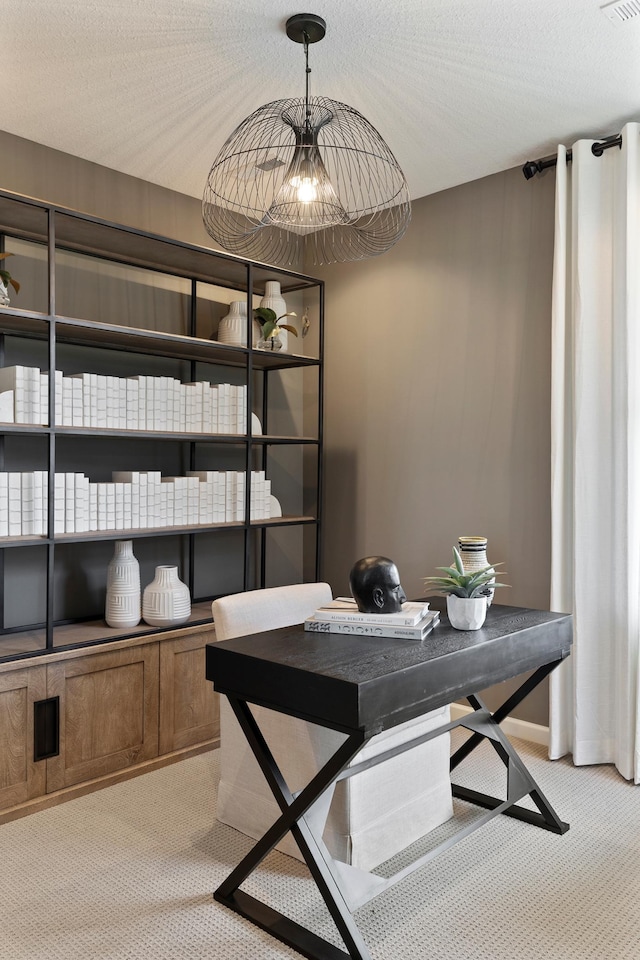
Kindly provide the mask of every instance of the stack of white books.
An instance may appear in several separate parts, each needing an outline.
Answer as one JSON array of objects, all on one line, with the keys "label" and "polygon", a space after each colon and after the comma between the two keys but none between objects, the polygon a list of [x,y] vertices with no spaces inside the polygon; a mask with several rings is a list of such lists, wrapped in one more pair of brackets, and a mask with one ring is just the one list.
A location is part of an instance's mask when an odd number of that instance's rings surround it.
[{"label": "stack of white books", "polygon": [[42,413],[41,406],[41,388],[40,379],[41,375],[39,367],[16,366],[0,368],[0,418],[4,423],[43,424],[47,422]]},{"label": "stack of white books", "polygon": [[430,633],[439,620],[439,611],[429,611],[429,603],[420,601],[405,601],[399,613],[383,614],[363,613],[359,611],[356,602],[352,598],[340,597],[317,609],[312,617],[306,620],[304,625],[305,631],[415,640],[421,640]]},{"label": "stack of white books", "polygon": [[4,472],[0,473],[0,537],[9,537],[27,535],[40,536],[47,534],[48,474],[44,471],[18,472]]},{"label": "stack of white books", "polygon": [[[245,509],[245,473],[238,471],[192,471],[187,476],[163,477],[159,471],[114,471],[111,482],[92,482],[81,472],[56,472],[54,478],[54,534],[201,526],[230,522],[243,522]],[[0,537],[29,536],[45,536],[48,530],[48,475],[46,471],[16,472],[0,471]],[[264,471],[252,471],[250,495],[251,520],[269,519],[271,515],[271,483],[265,477]]]},{"label": "stack of white books", "polygon": [[[184,383],[173,377],[137,376],[126,378],[88,373],[80,373],[67,376],[55,370],[55,422],[57,426],[105,429],[216,434],[245,434],[247,430],[247,385],[212,384],[207,381]],[[47,425],[48,421],[49,376],[38,367],[16,366],[0,368],[0,422],[6,423]]]}]

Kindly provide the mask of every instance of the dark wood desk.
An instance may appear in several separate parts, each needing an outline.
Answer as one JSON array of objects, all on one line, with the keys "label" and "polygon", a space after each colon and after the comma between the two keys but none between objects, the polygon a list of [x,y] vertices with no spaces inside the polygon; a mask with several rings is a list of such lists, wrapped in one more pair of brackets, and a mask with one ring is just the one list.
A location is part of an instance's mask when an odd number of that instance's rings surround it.
[{"label": "dark wood desk", "polygon": [[[558,817],[498,724],[571,652],[573,619],[567,615],[493,604],[482,630],[469,632],[452,629],[443,613],[440,625],[422,642],[329,634],[305,633],[301,625],[207,645],[206,675],[219,693],[226,695],[283,813],[215,893],[215,898],[312,960],[370,960],[370,955],[351,913],[494,817],[502,813],[560,834],[569,828]],[[321,800],[337,783],[461,724],[473,733],[451,759],[452,770],[484,739],[488,739],[508,770],[505,800],[453,785],[453,796],[479,805],[488,812],[395,875],[387,879],[335,862],[321,839],[328,805]],[[348,949],[346,953],[238,889],[242,883],[288,831],[292,832]],[[345,741],[305,788],[294,796],[289,789],[252,715],[250,702],[345,733]],[[358,764],[349,765],[366,741],[380,732],[464,697],[474,709],[471,714]],[[492,714],[477,692],[532,670],[520,687]],[[531,796],[539,812],[517,805],[524,796]],[[435,600],[431,607],[444,606]]]}]

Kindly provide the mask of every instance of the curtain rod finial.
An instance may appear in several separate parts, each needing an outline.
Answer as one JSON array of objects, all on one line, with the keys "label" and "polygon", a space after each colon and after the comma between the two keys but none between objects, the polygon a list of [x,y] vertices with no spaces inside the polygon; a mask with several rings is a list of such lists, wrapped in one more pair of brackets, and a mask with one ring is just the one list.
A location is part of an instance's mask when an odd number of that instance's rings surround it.
[{"label": "curtain rod finial", "polygon": [[528,161],[523,165],[522,170],[523,174],[526,180],[532,179],[535,175],[541,171],[541,167],[538,161]]}]

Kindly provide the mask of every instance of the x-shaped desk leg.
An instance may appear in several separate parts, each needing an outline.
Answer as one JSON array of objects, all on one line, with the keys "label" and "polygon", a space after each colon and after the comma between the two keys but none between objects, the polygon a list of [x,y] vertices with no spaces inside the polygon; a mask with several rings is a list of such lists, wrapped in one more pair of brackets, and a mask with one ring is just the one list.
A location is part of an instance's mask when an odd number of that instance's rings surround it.
[{"label": "x-shaped desk leg", "polygon": [[[334,782],[337,775],[359,751],[364,741],[363,734],[351,734],[303,790],[294,799],[246,702],[229,695],[228,699],[282,812],[280,816],[218,889],[213,897],[312,960],[372,960],[327,859],[304,815]],[[349,952],[347,953],[242,891],[237,889],[264,858],[289,831],[291,831]]]},{"label": "x-shaped desk leg", "polygon": [[[452,772],[486,737],[506,766],[508,775],[507,798],[514,803],[502,811],[505,815],[516,818],[559,834],[564,834],[569,828],[569,824],[560,819],[525,766],[499,725],[526,696],[556,667],[558,663],[550,663],[538,669],[492,714],[477,695],[468,696],[467,700],[476,712],[463,719],[460,724],[476,732],[451,756],[450,767]],[[495,809],[505,801],[452,783],[453,796],[488,809]],[[531,796],[540,813],[516,805],[514,801],[527,795]]]}]

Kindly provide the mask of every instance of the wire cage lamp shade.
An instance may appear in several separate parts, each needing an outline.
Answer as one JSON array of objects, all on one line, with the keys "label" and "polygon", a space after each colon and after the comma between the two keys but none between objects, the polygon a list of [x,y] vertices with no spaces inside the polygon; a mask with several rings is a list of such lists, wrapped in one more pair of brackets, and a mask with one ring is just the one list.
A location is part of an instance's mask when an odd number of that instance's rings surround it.
[{"label": "wire cage lamp shade", "polygon": [[[208,233],[224,248],[236,254],[279,265],[300,263],[303,258],[319,264],[363,259],[383,254],[404,235],[410,219],[411,206],[405,177],[391,151],[375,128],[353,107],[324,97],[308,97],[308,67],[305,98],[278,100],[262,106],[242,122],[225,142],[209,173],[203,197],[203,220]],[[299,26],[307,55],[309,34]],[[314,15],[297,15],[287,23],[288,34],[291,22]]]}]

